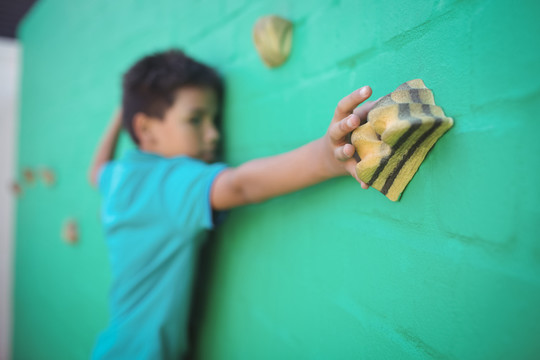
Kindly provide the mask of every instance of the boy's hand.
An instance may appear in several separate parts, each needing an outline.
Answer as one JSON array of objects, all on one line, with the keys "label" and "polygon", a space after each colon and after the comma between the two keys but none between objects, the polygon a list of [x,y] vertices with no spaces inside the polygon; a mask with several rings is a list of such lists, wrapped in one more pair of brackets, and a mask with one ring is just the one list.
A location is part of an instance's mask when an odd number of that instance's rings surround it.
[{"label": "boy's hand", "polygon": [[98,176],[100,169],[103,165],[114,157],[115,150],[120,132],[122,128],[122,109],[118,108],[113,115],[100,143],[99,144],[89,170],[89,181],[93,186],[97,186],[98,180]]},{"label": "boy's hand", "polygon": [[355,148],[350,142],[350,133],[358,127],[362,123],[366,121],[367,115],[376,102],[368,102],[359,107],[358,106],[372,95],[372,91],[369,86],[365,86],[343,98],[337,105],[334,116],[328,129],[327,136],[329,140],[335,159],[341,162],[341,166],[359,182],[364,190],[370,187],[358,178],[356,172],[356,166],[357,162],[354,158]]},{"label": "boy's hand", "polygon": [[115,110],[115,111],[112,118],[111,119],[111,123],[115,124],[121,128],[122,126],[122,121],[123,111],[121,107],[120,107]]}]

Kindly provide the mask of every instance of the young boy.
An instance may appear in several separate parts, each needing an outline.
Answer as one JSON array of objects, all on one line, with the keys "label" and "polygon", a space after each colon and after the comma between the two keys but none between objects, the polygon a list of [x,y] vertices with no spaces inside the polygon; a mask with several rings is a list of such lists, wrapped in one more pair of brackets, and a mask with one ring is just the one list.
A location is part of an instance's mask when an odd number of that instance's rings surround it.
[{"label": "young boy", "polygon": [[[180,359],[187,351],[187,323],[193,276],[197,252],[206,232],[213,227],[213,215],[218,211],[258,202],[303,188],[334,177],[350,174],[356,178],[354,148],[348,141],[349,135],[365,118],[372,104],[356,107],[371,95],[371,89],[367,86],[350,94],[339,102],[327,132],[323,137],[285,154],[253,160],[234,168],[213,161],[220,135],[216,128],[223,104],[223,87],[221,79],[214,70],[194,60],[177,50],[146,56],[128,70],[123,79],[123,109],[115,116],[100,144],[90,170],[90,183],[98,186],[103,198],[102,216],[112,271],[112,285],[110,295],[110,320],[108,328],[100,335],[93,354],[93,359]],[[122,124],[139,148],[130,152],[121,160],[111,161]],[[364,189],[368,186],[357,179]]]}]

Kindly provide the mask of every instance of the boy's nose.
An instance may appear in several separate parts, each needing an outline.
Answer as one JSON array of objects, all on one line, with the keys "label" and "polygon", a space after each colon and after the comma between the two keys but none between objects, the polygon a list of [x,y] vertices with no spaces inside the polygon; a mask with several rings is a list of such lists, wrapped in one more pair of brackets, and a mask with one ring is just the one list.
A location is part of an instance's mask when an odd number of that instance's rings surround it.
[{"label": "boy's nose", "polygon": [[207,140],[212,143],[216,143],[218,142],[220,138],[220,134],[216,127],[213,124],[209,126],[209,127],[207,130]]}]

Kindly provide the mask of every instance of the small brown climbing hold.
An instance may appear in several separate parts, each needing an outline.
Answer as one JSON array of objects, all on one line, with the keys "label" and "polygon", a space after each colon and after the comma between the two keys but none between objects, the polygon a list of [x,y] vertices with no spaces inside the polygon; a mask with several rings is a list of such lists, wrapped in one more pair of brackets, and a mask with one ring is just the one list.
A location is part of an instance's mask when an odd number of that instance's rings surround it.
[{"label": "small brown climbing hold", "polygon": [[26,168],[23,172],[23,176],[25,180],[26,183],[30,184],[34,183],[35,179],[35,177],[34,173],[30,168]]},{"label": "small brown climbing hold", "polygon": [[22,188],[18,181],[13,181],[11,185],[11,192],[16,196],[20,196],[22,193]]},{"label": "small brown climbing hold", "polygon": [[46,185],[50,187],[54,185],[56,180],[56,178],[55,174],[52,170],[48,168],[44,168],[41,172],[41,175],[43,180]]},{"label": "small brown climbing hold", "polygon": [[78,226],[77,222],[73,219],[68,219],[64,224],[62,230],[62,238],[68,243],[73,245],[74,244],[78,242],[79,238]]},{"label": "small brown climbing hold", "polygon": [[264,63],[269,67],[277,67],[284,63],[288,57],[291,49],[292,41],[292,23],[285,19],[274,15],[270,15],[259,18],[253,28],[253,38],[256,48]]}]

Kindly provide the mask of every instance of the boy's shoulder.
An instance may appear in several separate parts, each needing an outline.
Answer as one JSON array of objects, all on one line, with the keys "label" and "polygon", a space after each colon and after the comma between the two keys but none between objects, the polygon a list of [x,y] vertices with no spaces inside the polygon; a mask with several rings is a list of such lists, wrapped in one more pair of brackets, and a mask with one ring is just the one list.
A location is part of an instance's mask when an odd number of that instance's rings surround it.
[{"label": "boy's shoulder", "polygon": [[165,158],[148,153],[138,154],[127,154],[121,159],[109,162],[104,166],[98,179],[99,189],[103,200],[104,218],[114,222],[121,218],[127,221],[135,221],[130,216],[137,218],[141,214],[145,214],[146,218],[156,215],[163,216],[163,219],[176,219],[173,226],[185,226],[184,218],[193,220],[192,227],[210,229],[213,225],[210,198],[211,186],[216,176],[228,167],[222,163],[207,164],[199,160],[188,157]]}]

